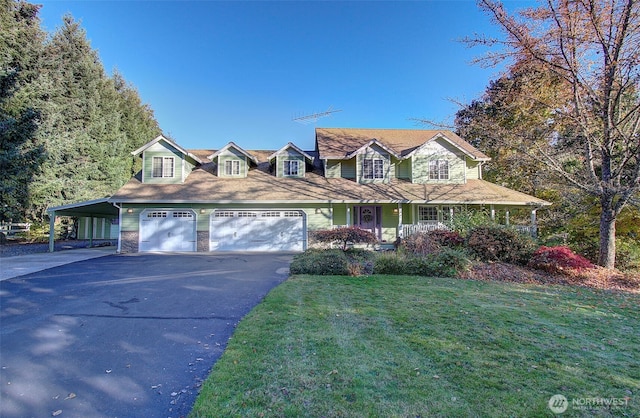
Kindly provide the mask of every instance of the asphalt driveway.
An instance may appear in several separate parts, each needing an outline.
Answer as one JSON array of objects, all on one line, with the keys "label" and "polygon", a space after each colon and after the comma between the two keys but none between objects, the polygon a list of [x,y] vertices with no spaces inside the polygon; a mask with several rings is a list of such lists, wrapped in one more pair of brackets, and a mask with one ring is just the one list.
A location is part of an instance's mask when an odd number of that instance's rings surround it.
[{"label": "asphalt driveway", "polygon": [[188,415],[200,387],[215,362],[223,352],[239,320],[264,298],[268,291],[287,278],[291,254],[134,254],[130,255],[112,255],[61,266],[0,282],[0,417],[179,417]]}]

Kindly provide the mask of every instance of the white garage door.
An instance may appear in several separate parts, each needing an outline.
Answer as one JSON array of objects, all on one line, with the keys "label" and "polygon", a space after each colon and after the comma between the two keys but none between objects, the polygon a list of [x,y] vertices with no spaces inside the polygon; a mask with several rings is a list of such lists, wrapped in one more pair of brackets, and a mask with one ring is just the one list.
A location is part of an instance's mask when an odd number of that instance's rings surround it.
[{"label": "white garage door", "polygon": [[141,252],[150,251],[196,251],[196,220],[195,213],[191,210],[157,210],[145,209],[140,216],[140,242],[139,249]]},{"label": "white garage door", "polygon": [[304,212],[295,210],[217,210],[212,213],[210,220],[210,251],[304,251]]}]

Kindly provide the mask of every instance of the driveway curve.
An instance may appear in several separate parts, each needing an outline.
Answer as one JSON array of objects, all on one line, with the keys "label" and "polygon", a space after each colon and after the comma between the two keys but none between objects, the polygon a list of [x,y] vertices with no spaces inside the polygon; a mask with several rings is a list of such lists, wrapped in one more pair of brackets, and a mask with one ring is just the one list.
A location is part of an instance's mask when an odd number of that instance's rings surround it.
[{"label": "driveway curve", "polygon": [[223,351],[237,324],[269,291],[287,278],[291,254],[148,254],[112,255],[65,265],[0,282],[0,416],[5,417],[182,417],[190,411],[201,384]]}]

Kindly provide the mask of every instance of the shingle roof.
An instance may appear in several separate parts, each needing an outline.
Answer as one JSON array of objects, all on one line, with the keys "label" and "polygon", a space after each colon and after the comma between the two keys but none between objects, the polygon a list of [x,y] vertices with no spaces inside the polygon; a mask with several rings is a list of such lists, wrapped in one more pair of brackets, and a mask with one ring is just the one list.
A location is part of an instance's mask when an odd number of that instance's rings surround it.
[{"label": "shingle roof", "polygon": [[440,135],[444,136],[448,141],[476,160],[490,160],[489,157],[451,131],[445,130],[422,130],[400,129],[369,129],[347,128],[316,128],[316,137],[320,158],[344,158],[354,151],[360,148],[375,138],[392,150],[398,155],[405,156],[428,141]]},{"label": "shingle roof", "polygon": [[[310,202],[379,202],[426,202],[436,204],[479,204],[518,205],[549,205],[540,199],[481,180],[470,180],[465,184],[413,184],[404,180],[395,180],[388,184],[360,184],[348,179],[339,178],[329,179],[316,172],[307,172],[305,178],[279,178],[270,173],[269,163],[262,159],[268,157],[270,151],[250,152],[262,161],[256,169],[250,170],[246,178],[220,178],[212,173],[213,163],[205,164],[193,171],[182,184],[154,184],[142,183],[139,178],[133,178],[116,193],[110,200],[114,202],[145,203],[216,203],[231,202],[236,203],[267,202],[295,203]],[[191,152],[197,155],[201,152],[212,152],[202,150]]]}]

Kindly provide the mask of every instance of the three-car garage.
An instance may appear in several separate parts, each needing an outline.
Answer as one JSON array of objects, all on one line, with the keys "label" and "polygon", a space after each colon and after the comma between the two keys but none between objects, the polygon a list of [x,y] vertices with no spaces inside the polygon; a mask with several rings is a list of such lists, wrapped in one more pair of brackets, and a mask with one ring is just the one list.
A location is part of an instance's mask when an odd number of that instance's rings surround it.
[{"label": "three-car garage", "polygon": [[[290,251],[304,251],[306,238],[306,216],[303,210],[237,209],[216,209],[203,216],[209,216],[209,241],[209,251],[223,251],[227,252],[240,251],[261,251],[265,252]],[[191,209],[168,210],[160,209],[145,209],[140,213],[139,232],[139,251],[144,252],[156,251],[163,252],[190,252],[198,250],[197,213]]]}]

